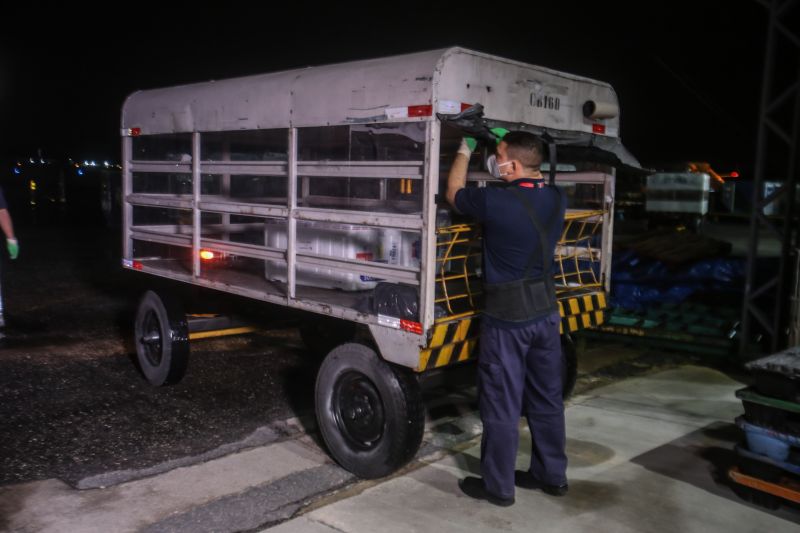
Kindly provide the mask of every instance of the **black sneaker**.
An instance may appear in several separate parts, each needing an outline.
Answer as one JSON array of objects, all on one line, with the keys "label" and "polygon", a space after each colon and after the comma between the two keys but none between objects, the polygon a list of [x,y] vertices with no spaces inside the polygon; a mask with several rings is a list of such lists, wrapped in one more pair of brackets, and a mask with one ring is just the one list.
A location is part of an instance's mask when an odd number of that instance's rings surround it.
[{"label": "black sneaker", "polygon": [[483,481],[481,478],[473,477],[466,477],[458,482],[459,487],[464,494],[473,498],[480,500],[485,500],[495,505],[506,507],[513,505],[515,502],[515,498],[500,498],[489,493],[486,489]]},{"label": "black sneaker", "polygon": [[551,485],[545,484],[536,479],[530,472],[527,471],[515,470],[515,485],[518,487],[528,489],[540,489],[547,494],[553,496],[563,496],[567,494],[569,488],[567,483],[560,485]]}]

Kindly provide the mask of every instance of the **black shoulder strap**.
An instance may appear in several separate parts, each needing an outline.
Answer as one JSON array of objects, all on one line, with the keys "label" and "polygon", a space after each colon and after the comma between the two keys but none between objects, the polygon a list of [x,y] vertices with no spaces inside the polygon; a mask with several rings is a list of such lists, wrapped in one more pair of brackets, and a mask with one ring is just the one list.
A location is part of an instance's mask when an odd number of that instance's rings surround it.
[{"label": "black shoulder strap", "polygon": [[549,159],[549,186],[555,186],[555,182],[557,166],[557,150],[555,141],[551,135],[546,131],[541,135],[541,139],[547,144]]},{"label": "black shoulder strap", "polygon": [[[539,237],[542,254],[542,271],[544,275],[549,275],[552,261],[547,261],[548,251],[548,237],[538,219],[532,206],[526,197],[519,190],[514,187],[508,188],[521,202]],[[536,256],[536,252],[532,252],[525,269],[523,277],[527,278],[535,262]],[[557,190],[555,190],[557,197],[557,203],[554,217],[556,220],[561,209],[561,193]]]}]

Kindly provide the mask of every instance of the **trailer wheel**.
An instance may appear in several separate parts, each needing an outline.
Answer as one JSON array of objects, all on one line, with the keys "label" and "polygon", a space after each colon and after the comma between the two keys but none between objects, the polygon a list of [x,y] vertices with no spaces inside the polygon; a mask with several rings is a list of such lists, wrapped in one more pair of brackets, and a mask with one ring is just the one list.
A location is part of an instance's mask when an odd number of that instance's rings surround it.
[{"label": "trailer wheel", "polygon": [[561,334],[562,368],[562,397],[566,400],[572,393],[576,384],[577,378],[577,351],[575,341],[568,333]]},{"label": "trailer wheel", "polygon": [[322,364],[316,381],[315,398],[317,419],[322,435],[330,453],[341,466],[359,477],[370,479],[389,475],[408,462],[416,453],[421,443],[424,429],[424,409],[419,384],[412,372],[401,367],[391,366],[380,358],[375,351],[361,344],[349,343],[337,347],[328,354]]},{"label": "trailer wheel", "polygon": [[143,374],[152,386],[170,385],[179,382],[185,374],[188,362],[189,348],[189,334],[186,316],[178,300],[164,294],[159,294],[148,290],[139,301],[135,322],[135,341],[138,361]]}]

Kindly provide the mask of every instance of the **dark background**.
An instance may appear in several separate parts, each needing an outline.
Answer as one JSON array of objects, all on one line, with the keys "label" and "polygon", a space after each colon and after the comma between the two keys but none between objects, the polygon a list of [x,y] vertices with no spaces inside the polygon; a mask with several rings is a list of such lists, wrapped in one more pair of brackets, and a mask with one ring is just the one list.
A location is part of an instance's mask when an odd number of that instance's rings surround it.
[{"label": "dark background", "polygon": [[103,3],[94,8],[37,2],[5,4],[0,42],[0,157],[6,159],[36,155],[40,148],[45,157],[119,158],[119,114],[124,98],[135,90],[419,51],[457,45],[610,82],[620,96],[623,141],[643,163],[655,167],[679,161],[706,160],[719,171],[739,170],[746,178],[752,171],[767,19],[765,8],[754,0],[719,1],[598,2],[528,2],[525,8],[514,3],[428,2],[315,3],[239,2],[145,2]]}]

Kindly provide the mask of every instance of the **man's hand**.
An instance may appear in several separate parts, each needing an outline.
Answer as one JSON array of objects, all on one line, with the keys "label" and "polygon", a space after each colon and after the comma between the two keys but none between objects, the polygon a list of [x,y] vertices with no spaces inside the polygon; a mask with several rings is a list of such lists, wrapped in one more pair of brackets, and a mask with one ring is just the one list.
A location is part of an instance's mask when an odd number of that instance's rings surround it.
[{"label": "man's hand", "polygon": [[509,133],[509,130],[506,129],[501,127],[491,128],[491,133],[495,135],[497,144],[503,139],[505,135]]},{"label": "man's hand", "polygon": [[463,137],[456,156],[449,173],[446,195],[448,202],[455,208],[455,196],[458,190],[464,187],[466,183],[466,176],[471,155],[477,144],[477,139],[470,137]]},{"label": "man's hand", "polygon": [[477,140],[472,137],[463,137],[457,153],[462,154],[469,158],[471,154],[475,149],[477,145]]},{"label": "man's hand", "polygon": [[12,238],[7,238],[7,248],[10,258],[14,261],[18,256],[19,252],[19,248],[18,241]]}]

